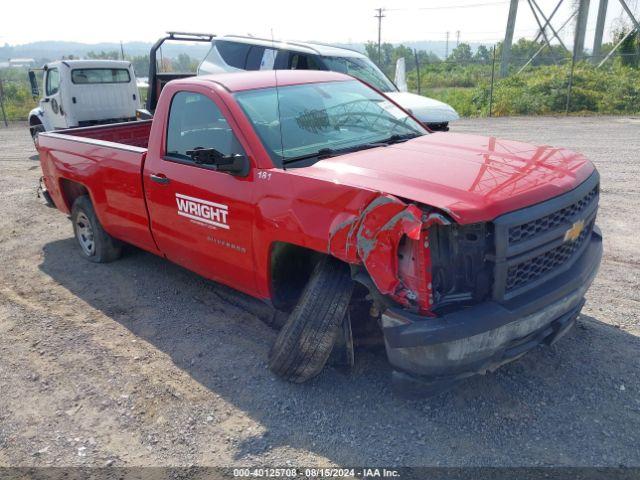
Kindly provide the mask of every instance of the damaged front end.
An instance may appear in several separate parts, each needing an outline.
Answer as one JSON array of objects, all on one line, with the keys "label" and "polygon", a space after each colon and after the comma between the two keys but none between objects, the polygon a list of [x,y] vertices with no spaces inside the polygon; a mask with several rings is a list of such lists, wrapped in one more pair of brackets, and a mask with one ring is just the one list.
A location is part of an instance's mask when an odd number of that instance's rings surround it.
[{"label": "damaged front end", "polygon": [[[432,301],[430,276],[417,274],[419,269],[426,273],[430,261],[428,253],[428,234],[423,227],[424,213],[415,205],[409,205],[390,195],[380,195],[367,206],[360,214],[351,218],[331,230],[329,240],[328,253],[352,264],[362,264],[368,273],[377,291],[405,307],[416,305],[418,310],[424,313],[428,310]],[[448,222],[443,217],[437,221]],[[412,262],[407,261],[408,256],[412,258]]]},{"label": "damaged front end", "polygon": [[490,292],[491,270],[487,260],[491,233],[485,224],[462,226],[456,224],[451,218],[435,209],[408,204],[390,195],[381,195],[366,206],[360,214],[343,222],[331,230],[328,250],[330,254],[350,263],[364,266],[375,289],[374,295],[380,294],[410,311],[432,317],[440,308],[448,308],[477,301]]},{"label": "damaged front end", "polygon": [[[416,381],[431,391],[437,391],[464,378],[494,370],[503,364],[516,359],[538,345],[554,343],[571,328],[584,303],[584,295],[596,275],[602,255],[602,238],[595,224],[597,205],[597,188],[592,185],[597,179],[569,194],[501,216],[490,222],[461,225],[450,215],[432,208],[410,204],[390,195],[378,195],[362,211],[332,228],[328,249],[329,253],[355,266],[353,278],[366,286],[378,312],[388,358],[395,370],[395,378],[403,387]],[[576,230],[576,225],[584,226],[582,234],[568,238],[566,232]]]}]

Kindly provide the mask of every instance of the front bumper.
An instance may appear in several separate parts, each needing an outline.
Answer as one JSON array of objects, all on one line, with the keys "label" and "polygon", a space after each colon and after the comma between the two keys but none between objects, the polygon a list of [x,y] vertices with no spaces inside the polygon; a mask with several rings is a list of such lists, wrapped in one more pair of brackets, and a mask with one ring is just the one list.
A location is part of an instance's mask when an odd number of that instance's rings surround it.
[{"label": "front bumper", "polygon": [[588,245],[572,267],[529,293],[504,302],[489,301],[437,318],[424,317],[398,308],[390,308],[382,314],[382,324],[388,360],[396,370],[393,380],[402,384],[418,379],[436,390],[470,376],[484,374],[520,357],[539,344],[552,344],[571,328],[584,303],[584,295],[596,275],[602,256],[602,238],[598,229],[594,228]]}]

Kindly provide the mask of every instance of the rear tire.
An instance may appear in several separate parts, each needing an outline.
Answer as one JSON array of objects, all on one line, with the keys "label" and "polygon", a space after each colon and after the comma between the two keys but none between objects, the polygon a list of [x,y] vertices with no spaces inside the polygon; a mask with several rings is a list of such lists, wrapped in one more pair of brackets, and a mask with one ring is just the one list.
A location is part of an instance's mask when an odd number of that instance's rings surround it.
[{"label": "rear tire", "polygon": [[296,383],[301,383],[314,377],[320,373],[331,353],[342,322],[348,308],[353,286],[348,265],[332,257],[327,256],[321,259],[316,266],[304,290],[298,303],[280,332],[270,353],[269,366],[272,372],[286,380]]},{"label": "rear tire", "polygon": [[82,257],[94,263],[104,263],[113,261],[121,257],[122,243],[105,232],[96,215],[92,204],[88,196],[84,195],[77,198],[72,207],[71,218],[76,239],[80,247],[80,252]]}]

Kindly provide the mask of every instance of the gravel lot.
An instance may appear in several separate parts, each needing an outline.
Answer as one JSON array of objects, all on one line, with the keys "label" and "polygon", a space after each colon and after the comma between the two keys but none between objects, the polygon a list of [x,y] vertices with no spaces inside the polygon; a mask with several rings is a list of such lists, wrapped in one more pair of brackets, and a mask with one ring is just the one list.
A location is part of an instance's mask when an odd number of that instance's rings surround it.
[{"label": "gravel lot", "polygon": [[308,385],[291,385],[274,378],[266,367],[266,357],[276,334],[252,313],[251,303],[243,296],[151,255],[131,250],[119,262],[103,265],[90,264],[78,256],[69,221],[62,214],[37,203],[34,190],[41,171],[25,124],[0,127],[0,458],[0,466],[73,465],[376,465],[503,466],[564,465],[640,466],[640,236],[634,229],[640,222],[640,118],[534,118],[461,120],[454,130],[570,147],[585,153],[597,164],[602,176],[602,198],[599,222],[605,236],[605,259],[578,325],[557,346],[537,350],[491,375],[473,379],[440,396],[415,402],[394,397],[388,384],[389,368],[383,355],[370,351],[356,351],[356,367],[350,374],[330,368]]}]

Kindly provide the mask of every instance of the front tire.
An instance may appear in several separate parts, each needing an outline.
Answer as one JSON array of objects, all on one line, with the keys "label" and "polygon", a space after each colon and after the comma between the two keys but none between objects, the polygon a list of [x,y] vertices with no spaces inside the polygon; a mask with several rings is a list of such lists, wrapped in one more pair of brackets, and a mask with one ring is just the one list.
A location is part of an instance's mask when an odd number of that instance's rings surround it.
[{"label": "front tire", "polygon": [[349,305],[353,286],[348,265],[332,257],[326,256],[318,262],[306,286],[298,303],[280,332],[270,353],[269,366],[272,372],[286,380],[296,383],[302,383],[314,377],[320,373],[330,355]]},{"label": "front tire", "polygon": [[44,125],[38,123],[30,126],[30,131],[34,145],[37,149],[37,136],[41,133],[45,132],[46,131]]},{"label": "front tire", "polygon": [[72,207],[71,218],[76,239],[80,247],[80,252],[82,257],[94,263],[104,263],[114,261],[120,257],[122,246],[120,242],[105,232],[97,217],[93,206],[88,196],[77,197]]}]

